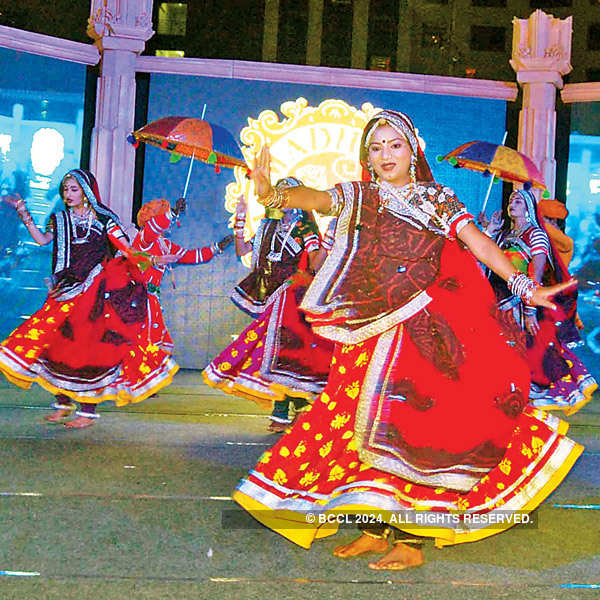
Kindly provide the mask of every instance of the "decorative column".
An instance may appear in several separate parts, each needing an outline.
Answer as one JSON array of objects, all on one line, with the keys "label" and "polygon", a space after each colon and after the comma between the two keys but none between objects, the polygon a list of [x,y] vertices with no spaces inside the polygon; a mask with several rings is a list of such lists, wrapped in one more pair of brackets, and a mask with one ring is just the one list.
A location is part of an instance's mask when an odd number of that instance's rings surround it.
[{"label": "decorative column", "polygon": [[90,169],[96,175],[103,201],[122,218],[124,226],[131,224],[135,160],[135,149],[126,141],[134,126],[136,81],[136,57],[143,51],[146,41],[155,33],[152,29],[152,0],[91,0],[91,12],[87,32],[101,52],[101,73],[97,87],[95,125],[92,133]]},{"label": "decorative column", "polygon": [[513,19],[513,40],[511,65],[517,75],[517,80],[523,89],[523,103],[519,118],[518,150],[529,156],[542,172],[551,197],[555,196],[555,184],[556,162],[554,156],[556,121],[556,90],[563,87],[562,77],[572,70],[570,62],[571,48],[572,16],[562,20],[537,9],[528,19]]}]

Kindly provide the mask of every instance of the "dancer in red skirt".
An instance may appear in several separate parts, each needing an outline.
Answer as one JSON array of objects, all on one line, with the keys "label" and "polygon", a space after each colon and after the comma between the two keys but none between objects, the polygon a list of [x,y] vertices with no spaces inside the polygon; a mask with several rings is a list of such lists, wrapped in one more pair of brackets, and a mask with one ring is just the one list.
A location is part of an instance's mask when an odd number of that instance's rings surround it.
[{"label": "dancer in red skirt", "polygon": [[[532,383],[529,395],[531,406],[548,410],[559,410],[571,416],[588,403],[598,386],[596,381],[572,349],[582,342],[577,327],[577,290],[570,290],[557,296],[554,301],[560,306],[554,311],[528,306],[508,289],[505,281],[488,270],[488,275],[498,301],[498,307],[508,319],[513,319],[523,332],[526,348],[526,359],[530,367]],[[570,279],[569,272],[547,231],[547,226],[538,214],[535,196],[529,190],[519,189],[510,194],[507,209],[507,219],[502,219],[501,211],[495,212],[486,230],[504,252],[516,269],[530,276],[534,281],[544,284],[554,283]]]},{"label": "dancer in red skirt", "polygon": [[[296,413],[304,409],[322,390],[326,382],[333,344],[316,336],[298,307],[307,288],[324,257],[320,247],[320,238],[314,218],[310,213],[296,209],[267,211],[267,217],[262,220],[253,241],[243,240],[247,206],[241,197],[238,202],[235,225],[236,239],[236,251],[240,257],[252,250],[252,272],[234,288],[231,298],[236,305],[257,318],[203,370],[204,381],[210,386],[219,388],[228,393],[254,400],[260,405],[272,409],[269,431],[281,434],[291,423],[289,411],[292,402]],[[302,184],[296,178],[289,177],[277,183],[277,189],[284,189]]]},{"label": "dancer in red skirt", "polygon": [[[116,215],[101,203],[96,180],[90,172],[76,169],[67,173],[60,184],[60,193],[66,209],[51,216],[49,230],[42,233],[34,223],[22,199],[14,198],[7,200],[14,206],[33,239],[41,246],[53,242],[52,288],[44,305],[11,333],[0,345],[0,369],[7,379],[18,386],[27,389],[35,382],[55,395],[54,412],[45,418],[52,423],[65,422],[67,428],[81,428],[94,424],[96,404],[110,399],[118,405],[141,401],[171,381],[178,367],[163,350],[146,342],[141,336],[147,313],[147,295],[141,272],[136,265],[139,258],[134,256]],[[81,403],[75,419],[69,420],[76,408],[75,402]],[[164,255],[159,261],[170,262],[174,257]],[[113,258],[116,251],[121,255]]]},{"label": "dancer in red skirt", "polygon": [[173,351],[173,341],[164,321],[160,300],[160,286],[168,265],[157,262],[162,256],[172,256],[174,263],[191,265],[204,264],[210,261],[215,255],[220,254],[233,242],[233,236],[228,235],[219,241],[207,246],[191,249],[184,248],[165,237],[165,233],[170,229],[173,220],[178,218],[186,207],[185,199],[179,198],[173,208],[166,199],[153,200],[144,204],[137,214],[137,222],[140,229],[132,244],[133,248],[148,255],[150,263],[143,271],[143,276],[148,292],[148,314],[146,323],[142,326],[145,338],[149,344],[160,348],[170,355]]},{"label": "dancer in red skirt", "polygon": [[[498,247],[473,224],[471,216],[449,188],[434,182],[410,118],[396,111],[383,111],[367,123],[361,142],[361,162],[375,180],[340,184],[328,192],[301,187],[278,191],[269,182],[269,153],[264,148],[252,173],[261,203],[273,207],[295,207],[338,215],[333,247],[301,303],[316,333],[336,343],[327,385],[310,410],[262,458],[235,490],[234,499],[265,525],[303,547],[337,530],[327,515],[365,511],[374,519],[354,542],[335,548],[340,558],[388,549],[388,525],[403,533],[385,556],[369,565],[375,569],[402,569],[423,563],[421,536],[435,537],[437,546],[478,540],[511,526],[515,520],[497,523],[501,514],[532,511],[562,481],[583,449],[564,435],[567,425],[544,411],[527,408],[529,368],[517,351],[511,329],[501,329],[493,292],[477,264],[477,258],[507,280],[513,292],[529,303],[554,308],[549,298],[573,282],[542,288],[514,268]],[[427,529],[411,520],[426,513],[437,518]]]}]

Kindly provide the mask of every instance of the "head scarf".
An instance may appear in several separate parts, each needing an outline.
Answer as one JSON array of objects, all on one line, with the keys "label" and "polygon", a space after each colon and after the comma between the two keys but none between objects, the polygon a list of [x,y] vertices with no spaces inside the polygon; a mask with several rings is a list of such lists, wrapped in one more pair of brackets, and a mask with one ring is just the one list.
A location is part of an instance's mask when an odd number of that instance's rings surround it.
[{"label": "head scarf", "polygon": [[81,169],[74,169],[67,172],[61,181],[59,187],[61,198],[63,197],[63,186],[65,181],[69,178],[74,178],[82,188],[85,197],[96,213],[99,220],[104,224],[111,218],[118,226],[122,227],[119,217],[101,202],[99,190],[97,182],[93,174],[89,171]]},{"label": "head scarf", "polygon": [[368,122],[363,131],[360,147],[360,160],[362,167],[371,173],[373,168],[369,165],[368,154],[368,147],[374,132],[380,126],[389,125],[406,139],[411,148],[412,153],[416,166],[416,181],[429,182],[434,181],[434,179],[424,154],[420,146],[414,125],[411,119],[406,115],[397,111],[387,110],[383,110],[378,113]]},{"label": "head scarf", "polygon": [[170,203],[165,199],[156,199],[145,203],[138,212],[136,219],[139,228],[142,229],[147,221],[156,216],[166,213],[170,210]]},{"label": "head scarf", "polygon": [[531,224],[538,228],[542,228],[540,224],[541,220],[538,215],[538,210],[537,203],[536,199],[534,195],[531,191],[523,189],[512,191],[511,196],[514,194],[519,194],[524,201],[526,206],[527,214],[527,218]]},{"label": "head scarf", "polygon": [[543,217],[554,219],[565,219],[568,215],[568,211],[563,203],[555,199],[543,199],[539,201],[538,206],[539,214]]}]

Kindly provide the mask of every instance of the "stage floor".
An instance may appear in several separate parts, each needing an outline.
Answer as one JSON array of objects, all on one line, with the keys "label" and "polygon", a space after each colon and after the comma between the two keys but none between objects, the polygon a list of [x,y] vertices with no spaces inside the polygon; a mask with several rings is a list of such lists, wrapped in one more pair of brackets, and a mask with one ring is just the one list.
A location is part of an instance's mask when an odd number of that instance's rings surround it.
[{"label": "stage floor", "polygon": [[259,525],[242,512],[236,530],[223,525],[223,511],[236,510],[230,495],[237,482],[278,436],[266,432],[268,414],[251,402],[227,396],[204,386],[198,371],[181,371],[171,386],[142,404],[122,409],[101,405],[99,422],[89,429],[74,431],[44,423],[51,397],[38,387],[26,392],[0,381],[0,598],[82,599],[255,598],[265,599],[326,598],[438,598],[587,598],[600,588],[600,406],[599,397],[570,419],[570,436],[586,446],[584,453],[559,489],[537,511],[537,528],[518,527],[480,542],[437,550],[430,541],[425,544],[426,565],[403,572],[373,572],[367,568],[365,557],[343,560],[332,557],[332,548],[355,537],[356,531],[350,528],[314,544],[307,552]]}]

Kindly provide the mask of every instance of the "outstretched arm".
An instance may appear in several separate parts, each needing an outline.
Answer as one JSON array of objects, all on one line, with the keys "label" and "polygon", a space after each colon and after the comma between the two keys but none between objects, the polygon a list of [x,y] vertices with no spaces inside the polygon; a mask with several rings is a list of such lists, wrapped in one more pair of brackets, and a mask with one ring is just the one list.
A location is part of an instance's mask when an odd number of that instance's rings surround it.
[{"label": "outstretched arm", "polygon": [[[210,245],[193,249],[186,249],[170,241],[169,254],[163,256],[171,256],[175,258],[172,262],[184,264],[201,264],[209,262],[216,254],[221,254],[233,241],[233,236],[229,235],[219,241],[215,242]],[[159,259],[159,257],[154,258]]]},{"label": "outstretched arm", "polygon": [[22,200],[18,194],[15,195],[2,197],[2,200],[14,208],[34,241],[40,245],[45,245],[49,243],[53,240],[53,232],[42,232],[35,224],[27,208],[23,199]]},{"label": "outstretched arm", "polygon": [[[484,235],[473,223],[469,223],[461,229],[458,236],[461,241],[466,244],[475,257],[507,282],[518,272],[502,251],[490,238]],[[540,286],[534,289],[529,304],[553,309],[557,307],[551,302],[551,298],[558,293],[576,284],[575,279],[561,284],[545,287]]]}]

